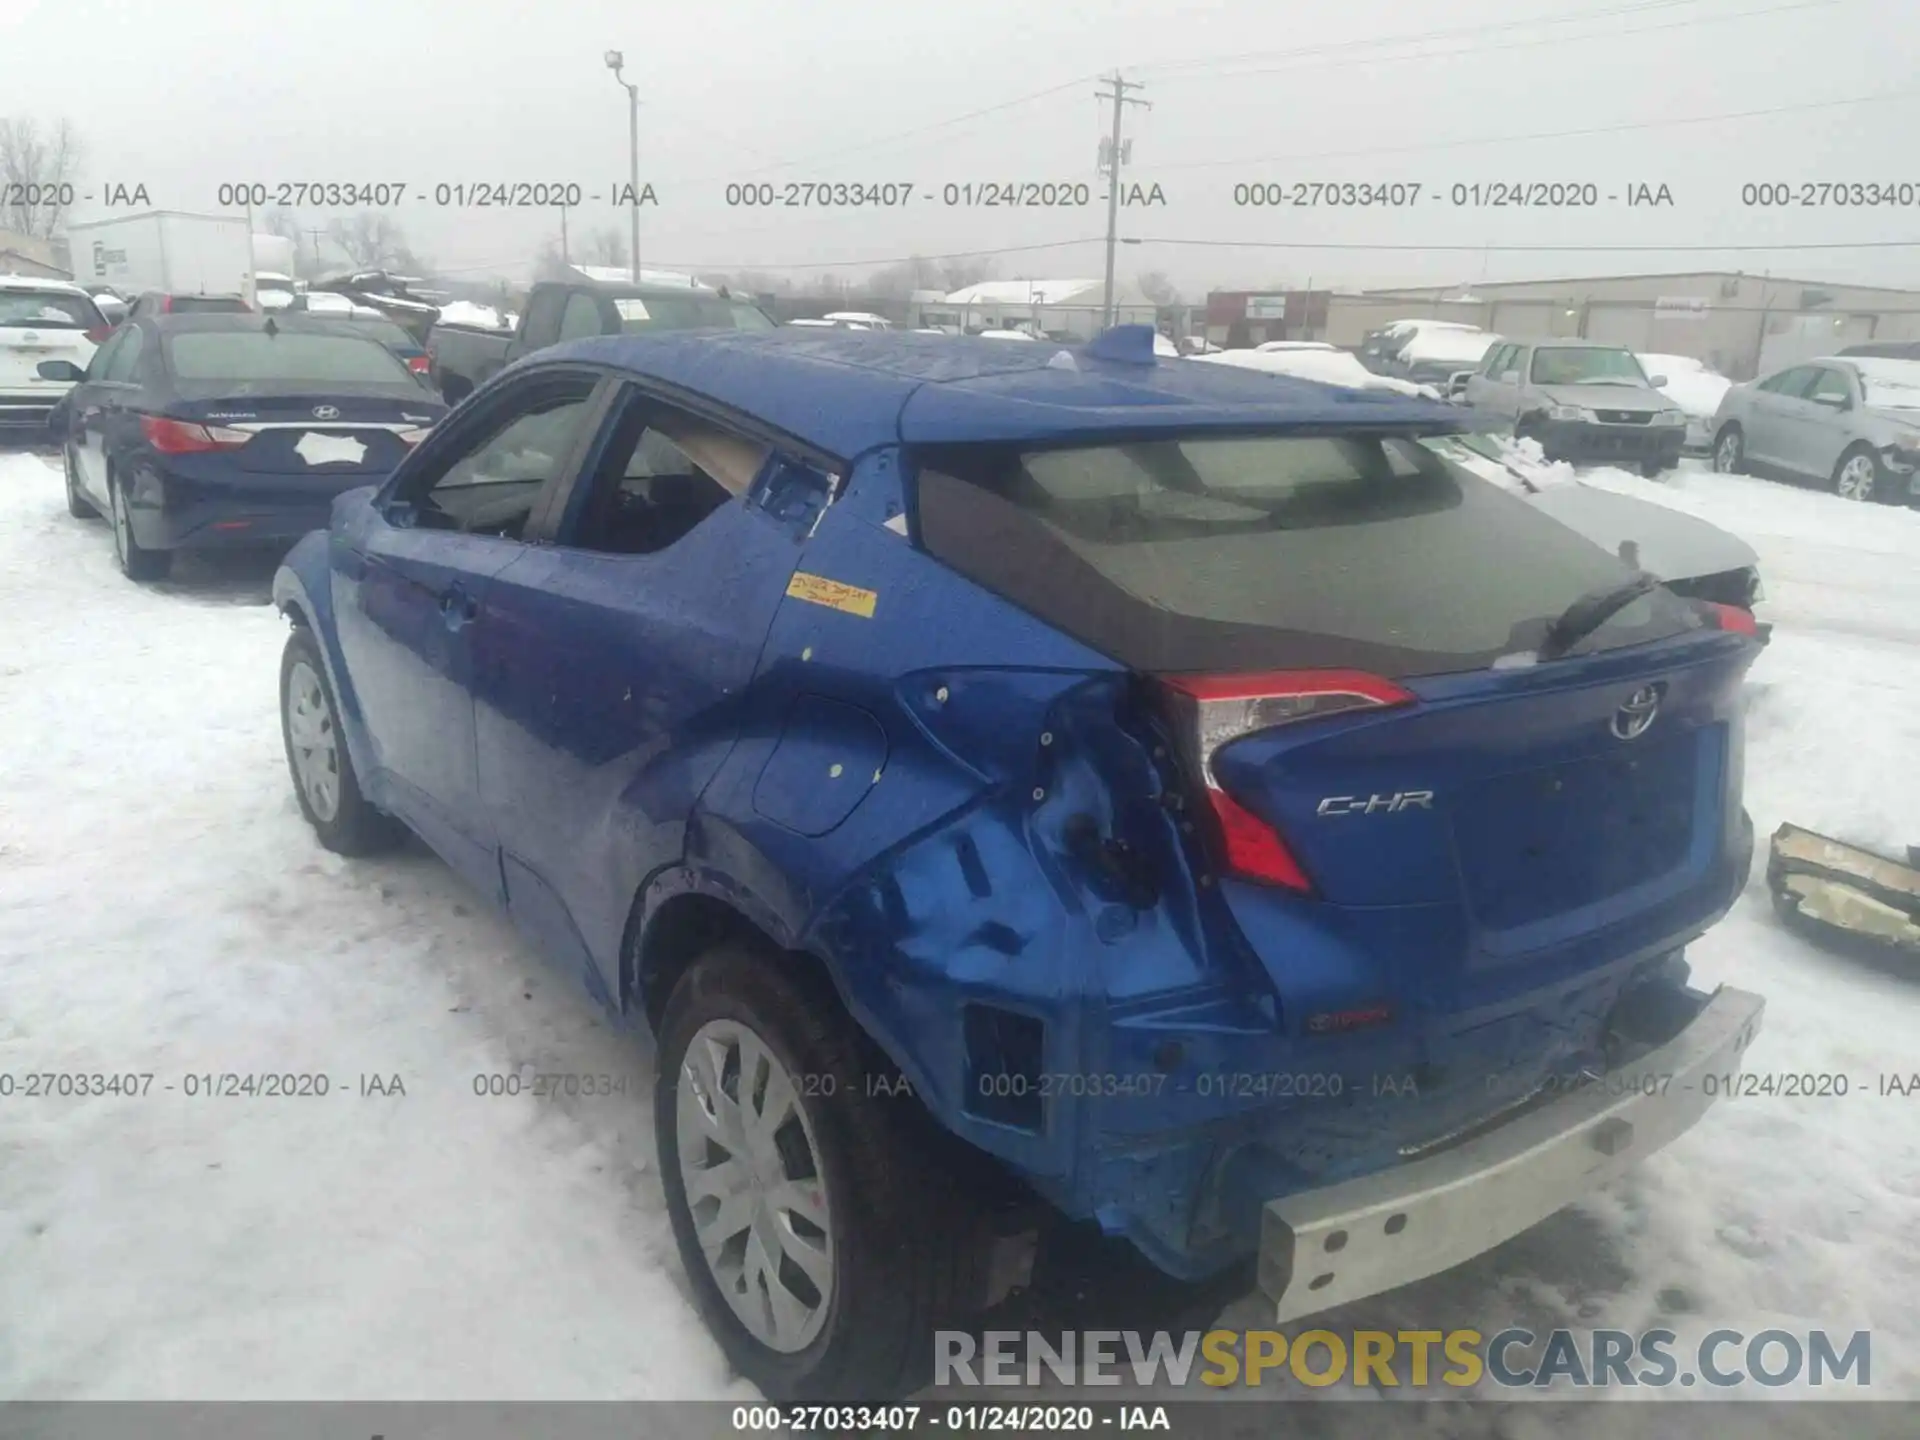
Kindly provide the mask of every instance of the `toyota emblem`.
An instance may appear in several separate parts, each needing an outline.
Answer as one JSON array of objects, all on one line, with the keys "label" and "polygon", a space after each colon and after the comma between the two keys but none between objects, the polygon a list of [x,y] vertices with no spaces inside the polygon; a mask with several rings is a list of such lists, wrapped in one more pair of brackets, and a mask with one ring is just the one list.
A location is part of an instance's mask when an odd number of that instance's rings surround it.
[{"label": "toyota emblem", "polygon": [[337,407],[329,405],[315,406],[312,413],[318,419],[329,420],[338,418],[340,413]]},{"label": "toyota emblem", "polygon": [[1656,719],[1661,703],[1661,688],[1656,685],[1647,685],[1635,691],[1616,711],[1610,723],[1611,734],[1622,740],[1632,740],[1645,733]]}]

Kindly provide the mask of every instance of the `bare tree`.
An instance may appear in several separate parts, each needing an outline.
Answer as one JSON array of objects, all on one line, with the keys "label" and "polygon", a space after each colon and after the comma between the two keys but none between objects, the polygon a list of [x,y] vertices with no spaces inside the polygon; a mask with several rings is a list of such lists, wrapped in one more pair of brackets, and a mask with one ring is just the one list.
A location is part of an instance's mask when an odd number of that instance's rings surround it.
[{"label": "bare tree", "polygon": [[45,134],[32,118],[0,119],[0,222],[0,227],[41,239],[50,238],[68,207],[63,201],[80,167],[82,146],[70,122],[63,117]]},{"label": "bare tree", "polygon": [[617,227],[608,227],[596,231],[585,237],[579,252],[583,263],[614,267],[630,265],[627,239]]},{"label": "bare tree", "polygon": [[333,218],[326,228],[327,238],[347,256],[351,264],[360,269],[394,268],[409,269],[417,268],[418,262],[408,247],[402,228],[384,212],[373,210],[361,210]]},{"label": "bare tree", "polygon": [[994,278],[995,265],[991,257],[960,257],[940,261],[937,266],[938,286],[929,288],[940,288],[950,293]]},{"label": "bare tree", "polygon": [[1144,296],[1158,307],[1172,307],[1181,304],[1181,294],[1163,271],[1154,270],[1137,276],[1136,286]]}]

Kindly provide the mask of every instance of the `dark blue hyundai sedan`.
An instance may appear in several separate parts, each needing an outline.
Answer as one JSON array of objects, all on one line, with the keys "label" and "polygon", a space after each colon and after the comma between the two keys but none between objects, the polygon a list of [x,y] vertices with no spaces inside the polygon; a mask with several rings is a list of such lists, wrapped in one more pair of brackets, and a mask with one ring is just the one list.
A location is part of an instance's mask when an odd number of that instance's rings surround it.
[{"label": "dark blue hyundai sedan", "polygon": [[44,376],[76,382],[53,421],[63,449],[68,508],[75,517],[110,516],[119,566],[130,579],[160,579],[179,549],[286,548],[306,532],[324,525],[336,494],[383,479],[447,410],[383,344],[322,323],[252,314],[155,314],[125,323],[101,346],[84,374],[67,362],[44,362]]}]

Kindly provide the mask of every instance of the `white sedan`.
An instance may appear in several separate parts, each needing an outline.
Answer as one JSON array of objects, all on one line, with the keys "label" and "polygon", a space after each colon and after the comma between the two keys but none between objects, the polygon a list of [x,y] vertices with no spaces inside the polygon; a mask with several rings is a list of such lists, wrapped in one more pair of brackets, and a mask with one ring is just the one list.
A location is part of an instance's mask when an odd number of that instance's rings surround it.
[{"label": "white sedan", "polygon": [[38,367],[48,361],[65,361],[84,371],[111,327],[85,289],[64,281],[24,275],[0,275],[0,434],[11,427],[41,428],[71,387],[71,381],[44,379]]}]

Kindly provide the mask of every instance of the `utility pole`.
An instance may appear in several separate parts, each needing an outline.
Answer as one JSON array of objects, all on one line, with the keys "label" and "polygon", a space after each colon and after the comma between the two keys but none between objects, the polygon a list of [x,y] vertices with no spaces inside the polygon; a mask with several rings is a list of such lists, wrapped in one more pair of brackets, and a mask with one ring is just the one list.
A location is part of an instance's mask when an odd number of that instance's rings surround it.
[{"label": "utility pole", "polygon": [[567,215],[568,207],[563,203],[560,208],[562,251],[563,264],[569,267],[571,266]]},{"label": "utility pole", "polygon": [[630,114],[630,215],[631,279],[637,285],[641,277],[639,229],[640,192],[638,158],[638,85],[623,78],[623,52],[609,50],[603,58],[617,81],[628,91]]},{"label": "utility pole", "polygon": [[1115,321],[1115,263],[1121,167],[1131,148],[1123,145],[1121,137],[1124,105],[1136,105],[1151,108],[1149,102],[1128,97],[1127,91],[1145,89],[1143,84],[1127,81],[1117,72],[1105,84],[1113,87],[1096,92],[1098,98],[1112,100],[1111,133],[1105,145],[1103,170],[1109,180],[1108,215],[1102,328],[1110,327]]}]

